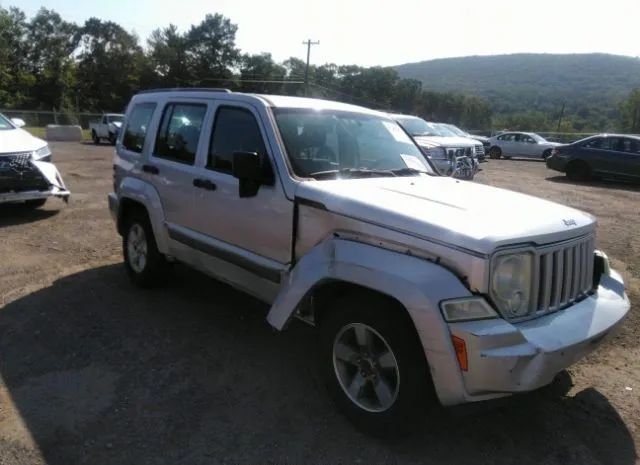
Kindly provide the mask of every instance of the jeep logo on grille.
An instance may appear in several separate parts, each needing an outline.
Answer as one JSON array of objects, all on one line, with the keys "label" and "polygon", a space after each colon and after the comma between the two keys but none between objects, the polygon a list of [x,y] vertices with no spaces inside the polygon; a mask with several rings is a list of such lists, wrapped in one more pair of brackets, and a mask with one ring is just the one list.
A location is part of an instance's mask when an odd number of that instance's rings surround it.
[{"label": "jeep logo on grille", "polygon": [[573,219],[564,219],[562,220],[565,226],[576,226],[577,224],[575,220]]}]

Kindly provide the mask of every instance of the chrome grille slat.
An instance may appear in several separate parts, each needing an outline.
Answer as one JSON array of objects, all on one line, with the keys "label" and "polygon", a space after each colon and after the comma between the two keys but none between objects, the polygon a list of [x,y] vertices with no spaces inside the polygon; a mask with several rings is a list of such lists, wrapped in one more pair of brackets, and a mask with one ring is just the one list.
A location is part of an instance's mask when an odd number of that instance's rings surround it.
[{"label": "chrome grille slat", "polygon": [[595,240],[592,236],[573,243],[543,248],[537,252],[534,262],[534,286],[532,290],[532,302],[531,307],[536,314],[554,311],[569,305],[588,293],[592,287],[592,280],[594,261],[593,256]]}]

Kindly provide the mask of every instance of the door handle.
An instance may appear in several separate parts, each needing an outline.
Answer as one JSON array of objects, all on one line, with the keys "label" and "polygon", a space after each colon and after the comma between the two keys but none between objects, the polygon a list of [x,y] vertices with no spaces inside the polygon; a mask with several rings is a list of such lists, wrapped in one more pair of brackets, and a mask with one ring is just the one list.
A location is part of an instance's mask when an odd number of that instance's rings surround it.
[{"label": "door handle", "polygon": [[155,175],[159,174],[159,170],[156,166],[150,165],[146,165],[146,164],[142,166],[142,170],[147,173]]},{"label": "door handle", "polygon": [[209,180],[205,179],[193,179],[193,184],[195,187],[213,191],[217,188],[216,184],[215,184]]}]

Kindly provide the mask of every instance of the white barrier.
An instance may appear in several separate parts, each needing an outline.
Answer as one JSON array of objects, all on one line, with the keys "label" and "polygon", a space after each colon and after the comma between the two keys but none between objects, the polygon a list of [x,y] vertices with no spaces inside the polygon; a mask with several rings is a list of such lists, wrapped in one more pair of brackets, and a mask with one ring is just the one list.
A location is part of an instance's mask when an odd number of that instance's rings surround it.
[{"label": "white barrier", "polygon": [[82,128],[80,126],[54,125],[47,125],[46,130],[46,140],[51,141],[82,141],[83,136],[82,132]]}]

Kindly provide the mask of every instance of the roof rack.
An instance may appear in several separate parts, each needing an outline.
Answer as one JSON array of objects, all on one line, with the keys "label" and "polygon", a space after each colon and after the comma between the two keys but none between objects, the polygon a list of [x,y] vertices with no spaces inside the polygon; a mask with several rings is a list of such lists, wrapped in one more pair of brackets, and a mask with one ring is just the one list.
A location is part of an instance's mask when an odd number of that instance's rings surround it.
[{"label": "roof rack", "polygon": [[228,89],[224,88],[160,88],[156,89],[150,89],[144,90],[137,92],[140,94],[156,93],[165,92],[212,92],[231,93],[232,91]]}]

